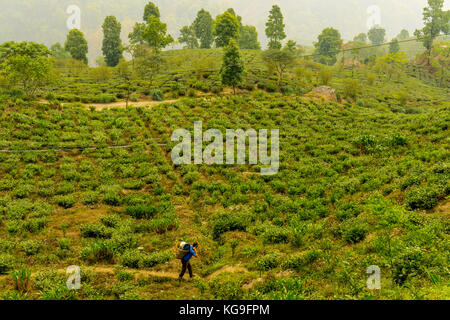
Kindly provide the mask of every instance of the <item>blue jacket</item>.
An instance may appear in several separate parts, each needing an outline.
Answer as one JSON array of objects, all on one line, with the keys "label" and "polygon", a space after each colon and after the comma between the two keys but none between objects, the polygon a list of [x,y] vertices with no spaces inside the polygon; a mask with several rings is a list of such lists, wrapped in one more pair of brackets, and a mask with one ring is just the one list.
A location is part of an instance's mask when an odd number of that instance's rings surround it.
[{"label": "blue jacket", "polygon": [[183,260],[187,262],[191,260],[192,257],[196,255],[195,250],[194,252],[193,247],[194,246],[190,245],[190,249],[189,253],[188,253],[184,256]]}]

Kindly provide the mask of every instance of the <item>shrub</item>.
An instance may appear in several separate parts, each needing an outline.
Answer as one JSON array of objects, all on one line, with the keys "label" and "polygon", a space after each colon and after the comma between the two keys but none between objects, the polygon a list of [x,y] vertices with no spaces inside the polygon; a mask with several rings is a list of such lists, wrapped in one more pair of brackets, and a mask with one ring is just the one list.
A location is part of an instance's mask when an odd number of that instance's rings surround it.
[{"label": "shrub", "polygon": [[209,281],[209,287],[211,292],[216,299],[223,300],[237,300],[242,299],[243,295],[242,282],[239,278],[232,274],[228,273],[224,273]]},{"label": "shrub", "polygon": [[134,279],[134,275],[131,273],[123,271],[119,271],[117,274],[117,279],[122,282],[129,281]]},{"label": "shrub", "polygon": [[320,82],[321,84],[326,86],[329,85],[330,82],[333,77],[333,73],[330,67],[323,67],[319,72],[319,76]]},{"label": "shrub", "polygon": [[219,213],[214,216],[213,221],[213,237],[215,240],[219,239],[222,234],[231,231],[245,231],[250,224],[250,219],[248,215],[242,214],[223,213]]},{"label": "shrub", "polygon": [[14,283],[15,287],[16,290],[22,293],[25,293],[31,290],[32,285],[31,284],[31,271],[24,267],[21,268],[21,269],[11,272],[11,276]]},{"label": "shrub", "polygon": [[295,255],[293,255],[288,257],[282,264],[281,267],[285,270],[293,270],[300,271],[305,264],[304,258],[303,255],[299,254]]},{"label": "shrub", "polygon": [[366,76],[367,78],[368,83],[369,85],[373,85],[375,82],[377,78],[377,75],[373,73],[369,72],[368,72]]},{"label": "shrub", "polygon": [[360,88],[359,83],[357,79],[348,78],[343,80],[343,88],[344,96],[353,100],[356,100],[359,94],[360,90]]},{"label": "shrub", "polygon": [[0,253],[0,274],[6,274],[11,270],[13,269],[15,263],[15,259],[13,255],[9,254]]},{"label": "shrub", "polygon": [[147,219],[152,217],[158,212],[158,208],[155,205],[151,204],[136,204],[138,205],[127,206],[125,209],[124,213],[131,216],[136,219]]},{"label": "shrub", "polygon": [[400,285],[404,284],[408,278],[420,274],[423,270],[423,261],[424,259],[422,249],[417,247],[407,248],[397,257],[393,261],[393,278],[394,282]]},{"label": "shrub", "polygon": [[118,226],[121,220],[120,216],[116,214],[111,214],[113,215],[109,215],[101,217],[100,220],[106,227],[115,228]]},{"label": "shrub", "polygon": [[112,237],[112,230],[103,225],[99,224],[95,224],[89,223],[88,224],[84,224],[80,226],[81,234],[82,237],[87,238],[101,238],[108,239]]},{"label": "shrub", "polygon": [[405,200],[408,208],[412,210],[420,209],[423,210],[427,210],[431,209],[435,207],[438,201],[438,192],[433,188],[426,186],[419,186],[413,188],[407,192]]},{"label": "shrub", "polygon": [[98,203],[99,197],[99,193],[94,191],[88,191],[81,194],[81,202],[85,205],[94,205]]},{"label": "shrub", "polygon": [[81,258],[91,263],[105,262],[108,263],[114,263],[114,254],[112,246],[108,242],[102,241],[98,241],[93,243],[86,247],[82,248],[81,253]]},{"label": "shrub", "polygon": [[61,250],[69,250],[70,248],[70,243],[69,239],[65,238],[63,238],[59,240],[59,246]]},{"label": "shrub", "polygon": [[270,244],[285,243],[289,242],[289,238],[291,233],[286,229],[281,227],[273,226],[269,228],[262,234],[263,242],[266,244]]},{"label": "shrub", "polygon": [[166,263],[166,262],[170,261],[173,256],[173,254],[170,250],[168,251],[157,251],[153,253],[149,254],[143,256],[141,262],[141,266],[145,268],[150,268],[160,264]]},{"label": "shrub", "polygon": [[40,252],[42,245],[43,244],[39,241],[35,240],[29,240],[22,242],[20,246],[21,250],[28,256],[30,256],[38,254]]},{"label": "shrub", "polygon": [[368,233],[369,229],[367,223],[364,222],[357,219],[349,219],[344,223],[340,226],[341,232],[342,237],[346,242],[355,244],[363,240],[364,240]]},{"label": "shrub", "polygon": [[56,204],[66,209],[73,207],[77,201],[76,196],[72,194],[68,195],[62,195],[54,197],[54,200]]},{"label": "shrub", "polygon": [[357,217],[362,211],[362,209],[357,203],[353,202],[346,202],[342,204],[341,204],[336,212],[336,216],[339,221],[343,221],[352,218]]},{"label": "shrub", "polygon": [[280,258],[278,254],[274,253],[270,253],[259,257],[255,260],[255,268],[260,271],[266,271],[277,268],[280,264]]},{"label": "shrub", "polygon": [[162,91],[158,89],[153,89],[150,91],[150,95],[153,101],[163,101],[164,99],[164,97]]},{"label": "shrub", "polygon": [[142,259],[142,255],[140,251],[138,250],[126,250],[119,258],[119,263],[124,267],[132,268],[137,269],[140,267]]}]

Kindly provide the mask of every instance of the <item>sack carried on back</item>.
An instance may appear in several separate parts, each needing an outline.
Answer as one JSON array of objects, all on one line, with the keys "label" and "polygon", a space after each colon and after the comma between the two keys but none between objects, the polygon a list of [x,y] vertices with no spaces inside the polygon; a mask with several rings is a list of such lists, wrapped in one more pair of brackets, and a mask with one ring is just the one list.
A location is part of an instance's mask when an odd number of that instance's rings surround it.
[{"label": "sack carried on back", "polygon": [[182,242],[178,245],[176,255],[176,259],[183,259],[190,251],[190,246],[189,244],[185,242]]}]

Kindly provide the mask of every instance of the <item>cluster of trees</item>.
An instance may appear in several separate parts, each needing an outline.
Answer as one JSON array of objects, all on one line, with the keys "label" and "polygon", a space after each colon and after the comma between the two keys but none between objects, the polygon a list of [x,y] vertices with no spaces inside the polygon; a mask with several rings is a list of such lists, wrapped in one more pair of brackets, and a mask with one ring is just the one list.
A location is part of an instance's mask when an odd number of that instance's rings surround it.
[{"label": "cluster of trees", "polygon": [[215,20],[210,13],[203,9],[199,11],[193,23],[189,26],[184,26],[180,31],[180,36],[177,42],[184,44],[186,48],[193,49],[199,48],[204,49],[210,49],[215,43],[216,47],[226,47],[232,38],[236,41],[241,49],[260,49],[261,47],[258,41],[258,34],[255,27],[242,24],[242,18],[235,13],[234,9],[230,8],[222,14],[218,15]]},{"label": "cluster of trees", "polygon": [[[160,72],[166,63],[160,52],[175,40],[167,32],[167,25],[161,21],[159,8],[150,1],[144,8],[143,21],[136,23],[133,30],[129,35],[129,46],[123,46],[120,36],[122,24],[113,16],[106,17],[102,26],[104,36],[102,49],[104,58],[100,62],[106,70],[98,70],[98,78],[103,77],[108,67],[116,67],[117,75],[123,79],[124,84],[129,86],[133,77],[148,80],[151,86],[155,75]],[[210,13],[202,9],[198,13],[196,18],[190,26],[183,27],[178,41],[185,44],[187,48],[200,48],[207,49],[213,47],[225,48],[221,74],[223,84],[235,88],[242,80],[245,66],[239,49],[261,49],[256,28],[242,23],[242,18],[231,8],[213,19]],[[27,42],[20,43],[8,42],[0,46],[0,76],[11,84],[20,84],[27,95],[32,95],[40,85],[49,79],[52,65],[51,57],[57,60],[70,59],[81,64],[87,64],[88,44],[81,30],[73,29],[68,34],[64,46],[57,43],[49,49],[43,45]],[[262,56],[270,72],[277,74],[280,88],[285,73],[303,50],[291,39],[283,47],[283,42],[286,38],[284,19],[280,7],[275,4],[270,11],[266,26],[265,33],[269,40],[268,48]],[[354,58],[362,58],[361,48],[370,42],[374,47],[385,43],[386,30],[379,26],[374,26],[367,34],[361,33],[345,45],[338,30],[331,28],[324,29],[315,44],[314,59],[322,64],[335,65],[338,55],[342,50],[351,51]],[[443,10],[444,0],[428,0],[428,6],[424,10],[424,28],[414,33],[428,50],[428,58],[433,48],[433,42],[441,33],[448,34],[450,13]],[[373,60],[380,70],[391,76],[394,69],[406,61],[405,55],[400,50],[399,42],[410,37],[408,30],[402,30],[398,36],[390,42],[388,55],[376,61],[376,54]],[[123,52],[127,52],[133,57],[130,63],[123,59]],[[439,67],[446,66],[445,60]],[[447,73],[443,72],[441,76],[445,77]]]}]

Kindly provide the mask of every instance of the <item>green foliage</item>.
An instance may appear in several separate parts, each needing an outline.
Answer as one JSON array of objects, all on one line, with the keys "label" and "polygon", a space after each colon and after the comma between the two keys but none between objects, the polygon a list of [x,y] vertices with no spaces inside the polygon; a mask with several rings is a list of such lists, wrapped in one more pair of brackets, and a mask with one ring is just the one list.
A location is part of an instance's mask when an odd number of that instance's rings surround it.
[{"label": "green foliage", "polygon": [[22,242],[20,246],[21,250],[28,256],[30,256],[35,255],[39,253],[42,247],[42,245],[41,241],[35,240],[29,240]]},{"label": "green foliage", "polygon": [[389,53],[395,54],[396,53],[400,51],[400,47],[399,43],[397,39],[393,39],[390,44],[389,49]]},{"label": "green foliage", "polygon": [[172,36],[167,34],[167,24],[162,23],[160,19],[152,15],[150,15],[148,19],[145,27],[142,31],[142,37],[145,42],[151,47],[158,51],[166,47],[170,44],[174,42]]},{"label": "green foliage", "polygon": [[284,32],[285,26],[283,20],[283,16],[280,7],[277,5],[273,5],[269,15],[268,21],[266,23],[266,30],[265,28],[266,35],[269,40],[269,44],[268,49],[271,50],[278,50],[282,48],[282,43],[280,42],[286,38],[285,30]]},{"label": "green foliage", "polygon": [[368,35],[368,39],[371,41],[372,45],[378,45],[382,44],[385,40],[386,32],[386,30],[379,26],[373,26],[369,31],[367,35]]},{"label": "green foliage", "polygon": [[223,61],[223,65],[221,70],[222,84],[232,86],[236,94],[235,87],[242,82],[243,75],[244,69],[244,64],[236,42],[234,39],[231,39],[224,53]]},{"label": "green foliage", "polygon": [[287,49],[281,50],[268,50],[263,53],[263,60],[266,62],[269,72],[276,72],[278,78],[277,85],[280,90],[282,82],[283,81],[283,77],[287,70],[293,65],[295,61],[295,57],[291,51]]},{"label": "green foliage", "polygon": [[344,85],[343,89],[343,93],[345,97],[350,99],[355,100],[357,99],[360,93],[360,88],[359,81],[356,79],[349,78],[343,80],[343,85]]},{"label": "green foliage", "polygon": [[193,24],[195,35],[200,41],[200,48],[205,49],[210,49],[214,41],[214,21],[210,13],[202,9],[197,13],[197,16]]},{"label": "green foliage", "polygon": [[14,268],[15,263],[15,259],[13,255],[9,254],[1,253],[0,256],[0,274],[6,274],[11,270]]},{"label": "green foliage", "polygon": [[430,56],[430,52],[432,48],[434,39],[441,33],[448,34],[449,30],[449,22],[450,16],[447,11],[443,11],[444,0],[428,0],[428,7],[425,7],[423,13],[424,28],[420,30],[416,30],[414,34],[417,38],[421,38],[424,46],[429,52],[428,57]]},{"label": "green foliage", "polygon": [[84,34],[80,30],[76,29],[72,29],[67,36],[65,44],[65,50],[71,54],[72,58],[77,60],[82,61],[86,64],[88,63],[87,55],[88,51],[88,44],[84,37]]},{"label": "green foliage", "polygon": [[240,36],[238,40],[239,47],[242,49],[260,50],[261,49],[261,45],[258,41],[258,34],[256,28],[253,26],[242,26],[240,30]]},{"label": "green foliage", "polygon": [[333,77],[333,72],[331,68],[327,67],[324,67],[320,69],[319,74],[320,83],[325,86],[329,85],[330,82]]},{"label": "green foliage", "polygon": [[227,232],[234,231],[245,231],[250,223],[250,217],[243,213],[237,213],[233,214],[225,213],[217,213],[213,218],[213,228],[212,233],[215,240],[219,239],[221,235]]},{"label": "green foliage", "polygon": [[85,238],[101,238],[108,239],[112,237],[112,230],[104,225],[88,223],[89,224],[83,224],[80,226],[81,236]]},{"label": "green foliage", "polygon": [[438,201],[438,192],[436,188],[425,186],[418,186],[412,188],[407,192],[405,201],[408,208],[412,210],[416,210],[418,209],[423,210],[427,210],[431,209],[435,207]]},{"label": "green foliage", "polygon": [[229,45],[231,38],[235,40],[239,38],[240,34],[240,24],[236,16],[227,11],[221,15],[218,15],[216,18],[215,29],[214,27],[215,42],[217,47],[225,47]]},{"label": "green foliage", "polygon": [[149,17],[152,16],[159,19],[160,17],[160,12],[158,6],[157,6],[152,2],[148,2],[144,9],[143,21],[148,21]]},{"label": "green foliage", "polygon": [[408,247],[403,250],[403,252],[393,260],[393,278],[396,284],[402,285],[410,278],[414,276],[418,275],[423,272],[424,268],[424,255],[422,249],[417,247]]},{"label": "green foliage", "polygon": [[30,42],[15,43],[13,42],[8,42],[0,46],[0,57],[3,61],[0,65],[0,75],[5,77],[11,84],[20,86],[28,97],[33,96],[37,90],[50,80],[51,70],[51,64],[48,57],[51,52],[43,45]]},{"label": "green foliage", "polygon": [[349,219],[340,225],[340,230],[342,237],[346,242],[354,244],[363,241],[369,232],[369,228],[368,224],[364,221],[360,219],[355,218],[353,219]]},{"label": "green foliage", "polygon": [[104,36],[102,50],[105,57],[106,64],[110,67],[116,67],[122,57],[123,48],[122,47],[122,42],[120,37],[121,29],[121,25],[113,15],[106,17],[102,27]]},{"label": "green foliage", "polygon": [[15,286],[15,289],[21,293],[25,293],[31,290],[32,283],[31,280],[31,271],[26,268],[27,267],[22,267],[21,269],[13,271],[10,274]]},{"label": "green foliage", "polygon": [[314,45],[316,49],[314,53],[320,56],[316,59],[320,62],[327,65],[334,65],[337,60],[337,55],[340,50],[342,42],[341,37],[339,31],[333,28],[325,28],[322,32],[318,37],[318,41]]},{"label": "green foliage", "polygon": [[199,45],[193,26],[184,26],[180,31],[180,35],[178,39],[179,44],[180,43],[184,43],[186,48],[190,49],[194,49],[199,47]]},{"label": "green foliage", "polygon": [[259,257],[255,260],[254,264],[256,269],[260,271],[268,271],[276,268],[280,265],[281,261],[280,256],[276,253],[271,253]]},{"label": "green foliage", "polygon": [[222,273],[215,278],[209,281],[209,286],[210,290],[213,295],[216,299],[223,300],[238,300],[243,298],[242,280],[235,276],[231,274],[227,273]]}]

